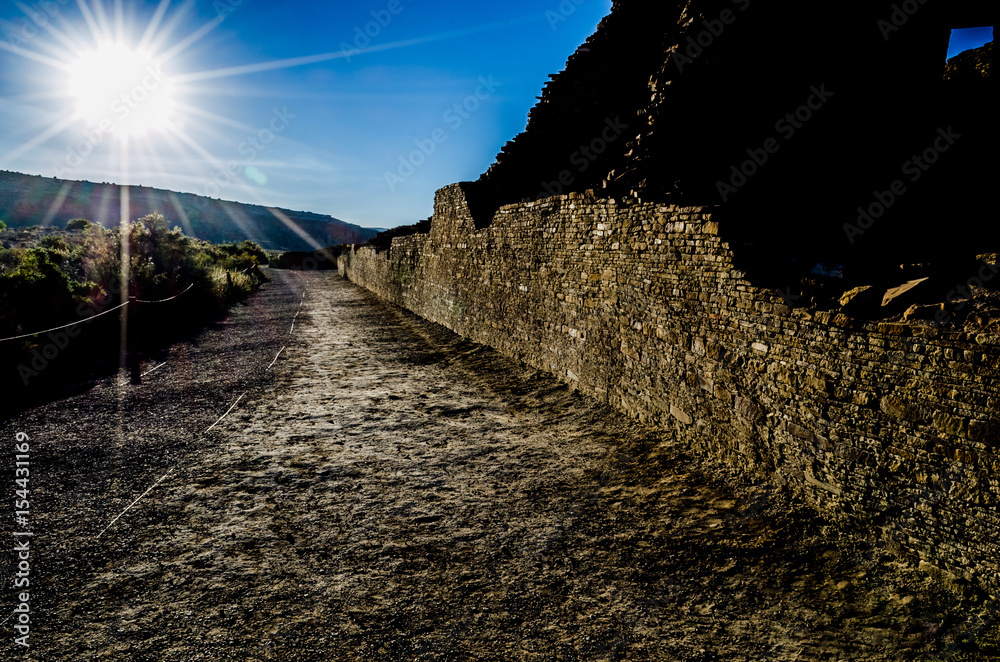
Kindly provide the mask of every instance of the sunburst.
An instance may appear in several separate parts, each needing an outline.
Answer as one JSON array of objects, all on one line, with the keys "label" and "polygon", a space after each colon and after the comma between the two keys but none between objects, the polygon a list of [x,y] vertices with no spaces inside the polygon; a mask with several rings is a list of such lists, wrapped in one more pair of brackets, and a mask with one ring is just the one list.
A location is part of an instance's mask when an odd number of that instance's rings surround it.
[{"label": "sunburst", "polygon": [[126,43],[101,42],[94,49],[80,53],[69,65],[66,74],[66,92],[75,104],[74,118],[84,122],[88,129],[95,128],[125,138],[142,136],[153,132],[170,130],[176,110],[176,86],[163,68],[163,63],[153,54],[143,49],[134,49]]}]

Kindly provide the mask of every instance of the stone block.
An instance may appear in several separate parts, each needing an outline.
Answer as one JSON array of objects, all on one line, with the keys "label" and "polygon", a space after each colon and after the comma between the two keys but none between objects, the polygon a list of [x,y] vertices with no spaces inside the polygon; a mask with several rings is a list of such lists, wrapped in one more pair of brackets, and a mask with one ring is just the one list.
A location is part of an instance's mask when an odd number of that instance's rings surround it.
[{"label": "stone block", "polygon": [[887,290],[883,297],[881,305],[883,308],[892,307],[900,310],[904,310],[916,303],[920,302],[916,300],[927,290],[931,279],[926,277],[919,279],[911,280],[899,286]]},{"label": "stone block", "polygon": [[813,440],[814,434],[812,431],[800,425],[788,422],[785,426],[786,432],[797,438],[805,440]]},{"label": "stone block", "polygon": [[693,417],[681,409],[671,404],[670,409],[671,416],[685,425],[691,425],[693,422]]},{"label": "stone block", "polygon": [[803,476],[806,483],[820,488],[837,496],[843,496],[843,489],[831,483],[824,482],[819,480],[809,471],[805,471]]},{"label": "stone block", "polygon": [[984,443],[995,448],[1000,446],[1000,421],[977,421],[970,422],[969,429],[969,438],[978,442]]},{"label": "stone block", "polygon": [[744,419],[757,423],[761,422],[766,418],[766,414],[763,408],[759,405],[745,398],[737,397],[735,401],[735,411]]},{"label": "stone block", "polygon": [[879,333],[886,335],[900,337],[910,335],[910,328],[908,325],[895,323],[880,323],[877,328]]},{"label": "stone block", "polygon": [[904,399],[897,396],[890,395],[883,398],[881,402],[881,410],[885,413],[896,418],[912,422],[923,422],[927,418],[923,408]]},{"label": "stone block", "polygon": [[885,292],[873,286],[861,286],[852,289],[846,292],[839,298],[839,302],[843,310],[851,314],[858,314],[873,311],[880,305],[880,301]]},{"label": "stone block", "polygon": [[933,423],[936,428],[943,433],[961,436],[965,436],[968,429],[968,424],[966,420],[960,417],[944,412],[939,411],[934,413],[933,418]]}]

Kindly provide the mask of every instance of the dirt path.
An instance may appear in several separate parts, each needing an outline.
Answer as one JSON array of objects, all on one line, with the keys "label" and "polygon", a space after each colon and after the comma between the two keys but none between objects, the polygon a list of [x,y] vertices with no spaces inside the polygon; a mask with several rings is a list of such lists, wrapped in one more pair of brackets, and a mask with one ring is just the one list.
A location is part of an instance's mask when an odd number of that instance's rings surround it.
[{"label": "dirt path", "polygon": [[[767,485],[749,484],[693,461],[657,431],[637,425],[537,374],[390,306],[331,274],[286,274],[272,288],[275,306],[244,380],[211,402],[217,415],[248,390],[222,424],[157,458],[121,498],[92,493],[87,504],[105,503],[98,517],[72,508],[60,518],[50,513],[37,545],[57,545],[74,553],[39,561],[44,588],[29,655],[4,643],[1,659],[76,660],[610,661],[925,660],[950,630],[936,625],[974,610],[893,562],[877,549],[837,535],[809,512],[782,502]],[[151,491],[97,540],[94,533],[151,485]],[[295,318],[292,304],[302,289],[308,291]],[[293,318],[295,327],[286,341],[279,330]],[[285,345],[269,373],[263,366]]]}]

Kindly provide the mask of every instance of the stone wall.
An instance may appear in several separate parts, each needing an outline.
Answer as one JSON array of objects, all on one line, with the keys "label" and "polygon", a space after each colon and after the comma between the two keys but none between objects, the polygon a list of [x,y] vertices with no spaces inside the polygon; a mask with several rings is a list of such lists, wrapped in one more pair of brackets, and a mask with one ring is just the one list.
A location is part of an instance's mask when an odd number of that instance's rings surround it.
[{"label": "stone wall", "polygon": [[554,374],[581,390],[643,421],[667,427],[695,451],[781,483],[838,523],[881,534],[896,553],[956,584],[970,583],[1000,593],[1000,339],[890,323],[861,323],[839,315],[788,308],[778,293],[753,286],[736,267],[709,209],[669,207],[576,194],[501,207],[488,228],[476,230],[460,184],[439,191],[430,233],[397,238],[387,254],[360,247],[340,259],[343,275],[383,297],[471,339]]}]

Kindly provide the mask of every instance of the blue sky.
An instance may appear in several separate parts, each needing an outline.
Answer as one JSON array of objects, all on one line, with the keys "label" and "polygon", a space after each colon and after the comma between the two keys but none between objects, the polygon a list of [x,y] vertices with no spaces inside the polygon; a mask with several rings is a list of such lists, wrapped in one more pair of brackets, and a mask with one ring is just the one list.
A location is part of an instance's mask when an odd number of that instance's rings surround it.
[{"label": "blue sky", "polygon": [[388,227],[429,217],[435,190],[452,182],[474,179],[489,167],[503,144],[520,132],[549,74],[556,72],[610,10],[610,0],[509,0],[485,3],[378,0],[359,2],[274,2],[259,0],[122,1],[29,0],[0,6],[0,169],[73,179],[151,186],[241,201],[330,214],[368,227]]},{"label": "blue sky", "polygon": [[980,28],[953,29],[948,51],[947,58],[949,59],[962,52],[973,48],[977,48],[989,42],[993,41],[994,27],[978,27]]}]

